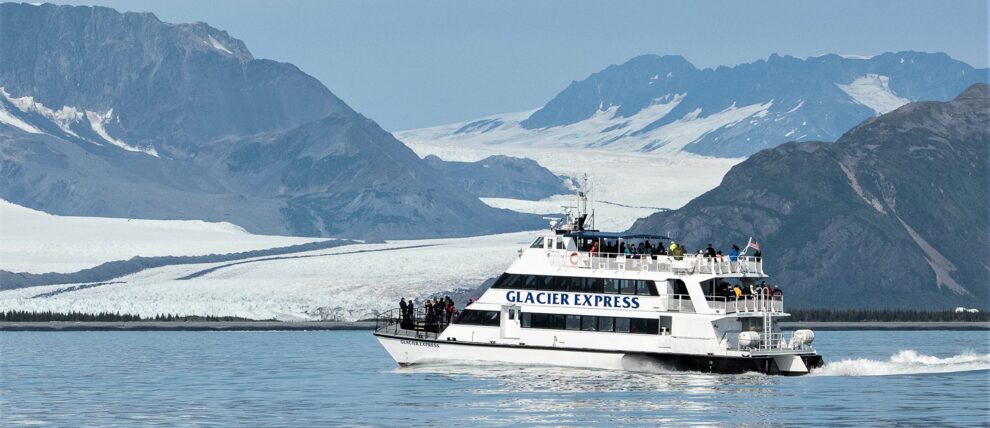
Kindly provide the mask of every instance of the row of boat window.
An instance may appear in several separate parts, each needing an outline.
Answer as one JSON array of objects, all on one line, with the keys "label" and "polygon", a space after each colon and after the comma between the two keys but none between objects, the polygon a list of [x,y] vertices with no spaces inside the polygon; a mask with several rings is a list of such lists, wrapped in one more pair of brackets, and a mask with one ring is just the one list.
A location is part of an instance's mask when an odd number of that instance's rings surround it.
[{"label": "row of boat window", "polygon": [[538,275],[526,275],[503,273],[491,288],[506,289],[571,292],[656,296],[659,295],[655,282],[651,280],[643,280],[554,276]]},{"label": "row of boat window", "polygon": [[[656,319],[633,318],[617,317],[536,313],[522,313],[520,319],[522,328],[528,328],[609,332],[641,334],[658,334],[662,326],[669,332],[671,325],[671,317],[663,317]],[[489,326],[500,326],[500,311],[466,310],[462,311],[455,324]]]},{"label": "row of boat window", "polygon": [[539,313],[522,313],[521,318],[522,328],[534,328],[564,330],[574,330],[642,334],[659,334],[660,321],[656,319],[598,316],[553,314]]}]

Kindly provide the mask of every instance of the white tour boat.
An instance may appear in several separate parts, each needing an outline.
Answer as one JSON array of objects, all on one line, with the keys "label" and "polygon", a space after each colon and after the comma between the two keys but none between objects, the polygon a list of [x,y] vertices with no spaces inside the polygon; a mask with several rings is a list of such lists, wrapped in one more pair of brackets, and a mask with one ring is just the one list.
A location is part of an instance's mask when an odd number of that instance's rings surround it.
[{"label": "white tour boat", "polygon": [[644,363],[669,369],[719,373],[761,372],[769,374],[802,375],[824,363],[812,346],[814,332],[800,329],[790,334],[781,333],[776,320],[790,315],[783,310],[783,296],[759,291],[736,297],[733,285],[748,290],[766,280],[762,258],[742,255],[735,257],[705,257],[700,255],[626,254],[622,251],[604,252],[600,250],[618,243],[670,243],[665,236],[600,232],[584,227],[593,223],[594,214],[588,217],[586,191],[580,190],[577,207],[567,208],[566,224],[550,219],[550,230],[537,237],[482,296],[449,321],[446,314],[425,313],[422,308],[412,312],[396,309],[379,315],[374,334],[400,366],[447,361],[480,361],[616,369],[643,367]]}]

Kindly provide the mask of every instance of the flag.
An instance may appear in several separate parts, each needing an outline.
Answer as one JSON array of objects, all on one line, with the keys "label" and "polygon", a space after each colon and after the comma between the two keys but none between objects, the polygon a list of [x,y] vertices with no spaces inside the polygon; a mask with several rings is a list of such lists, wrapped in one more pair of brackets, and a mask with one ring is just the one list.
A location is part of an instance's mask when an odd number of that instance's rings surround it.
[{"label": "flag", "polygon": [[747,248],[752,248],[757,251],[761,251],[759,243],[755,241],[752,241],[748,243]]}]

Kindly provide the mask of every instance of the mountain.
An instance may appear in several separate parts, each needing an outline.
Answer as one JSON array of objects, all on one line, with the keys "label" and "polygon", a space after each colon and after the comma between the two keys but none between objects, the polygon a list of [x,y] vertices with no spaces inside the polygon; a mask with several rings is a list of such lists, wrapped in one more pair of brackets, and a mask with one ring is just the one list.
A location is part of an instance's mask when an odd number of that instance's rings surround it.
[{"label": "mountain", "polygon": [[741,157],[791,141],[832,141],[863,120],[917,100],[948,100],[973,83],[990,81],[988,69],[975,69],[942,53],[901,52],[886,53],[867,59],[827,55],[802,59],[776,55],[748,64],[699,70],[681,56],[644,55],[605,69],[570,85],[536,111],[497,115],[473,121],[397,133],[401,139],[422,137],[462,144],[514,144],[530,146],[603,148],[623,151],[684,152],[720,157]]},{"label": "mountain", "polygon": [[540,200],[554,195],[567,194],[571,192],[564,184],[564,179],[555,175],[535,161],[528,159],[499,155],[493,156],[474,162],[445,161],[434,155],[429,155],[423,159],[442,174],[457,183],[465,190],[480,197],[506,198],[528,200]]},{"label": "mountain", "polygon": [[990,296],[990,178],[990,86],[976,83],[950,102],[914,102],[854,127],[835,142],[793,142],[760,152],[732,168],[720,185],[677,210],[655,214],[634,223],[632,232],[668,232],[694,249],[711,242],[725,250],[733,243],[743,246],[750,235],[759,241],[767,258],[765,269],[784,288],[790,307],[947,309],[956,306],[987,307]]},{"label": "mountain", "polygon": [[196,219],[233,222],[254,233],[345,237],[367,239],[473,235],[542,227],[540,218],[491,208],[440,174],[377,124],[351,109],[318,81],[290,64],[254,58],[243,42],[205,24],[169,24],[148,13],[121,13],[108,8],[4,3],[0,7],[0,164],[2,171],[1,199],[55,214],[162,219]]}]

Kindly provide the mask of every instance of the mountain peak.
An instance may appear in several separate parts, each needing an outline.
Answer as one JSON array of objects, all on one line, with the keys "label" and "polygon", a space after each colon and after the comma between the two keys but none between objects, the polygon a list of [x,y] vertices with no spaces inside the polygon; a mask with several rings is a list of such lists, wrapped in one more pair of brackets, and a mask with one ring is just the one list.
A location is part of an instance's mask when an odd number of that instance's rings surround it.
[{"label": "mountain peak", "polygon": [[955,98],[955,101],[959,101],[975,99],[983,100],[990,99],[990,85],[983,83],[977,83],[972,85]]}]

